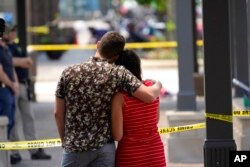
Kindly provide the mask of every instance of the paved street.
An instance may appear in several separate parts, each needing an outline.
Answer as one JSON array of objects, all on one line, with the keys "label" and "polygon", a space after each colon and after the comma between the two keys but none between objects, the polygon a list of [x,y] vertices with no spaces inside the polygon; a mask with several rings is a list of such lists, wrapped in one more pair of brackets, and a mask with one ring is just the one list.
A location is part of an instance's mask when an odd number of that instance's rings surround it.
[{"label": "paved street", "polygon": [[[48,60],[44,54],[39,55],[37,62],[38,67],[37,72],[37,81],[35,86],[37,97],[37,102],[33,103],[32,107],[34,111],[36,120],[36,127],[38,139],[54,138],[58,138],[58,134],[56,128],[53,112],[54,104],[54,93],[57,81],[60,74],[64,68],[68,65],[80,62],[86,60],[90,56],[94,54],[92,51],[87,52],[75,51],[66,52],[61,60],[55,61]],[[178,91],[178,72],[176,68],[176,61],[161,63],[163,62],[153,62],[143,61],[143,78],[150,78],[154,79],[159,80],[163,83],[164,88],[173,93],[173,97],[161,98],[161,118],[159,123],[159,127],[165,127],[165,112],[171,111],[176,109],[176,94]],[[26,150],[21,151],[21,155],[23,159],[23,161],[17,165],[13,165],[13,167],[55,167],[60,166],[60,164],[62,149],[60,148],[46,148],[46,152],[52,155],[52,159],[48,161],[31,161],[30,159],[29,152]],[[199,167],[204,166],[201,164],[169,164],[168,167]],[[204,108],[204,102],[203,98],[197,98],[197,105],[200,110]],[[164,137],[162,135],[163,143],[165,143]]]}]

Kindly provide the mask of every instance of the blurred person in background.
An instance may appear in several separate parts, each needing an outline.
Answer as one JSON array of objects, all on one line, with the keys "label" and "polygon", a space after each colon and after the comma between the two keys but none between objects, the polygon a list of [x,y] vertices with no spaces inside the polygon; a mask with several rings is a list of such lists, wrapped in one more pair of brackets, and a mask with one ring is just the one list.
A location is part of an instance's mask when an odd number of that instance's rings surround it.
[{"label": "blurred person in background", "polygon": [[14,67],[12,60],[12,55],[6,43],[6,39],[7,37],[6,33],[7,31],[5,27],[5,31],[2,38],[0,38],[0,116],[7,116],[8,118],[8,124],[7,133],[8,139],[10,138],[10,134],[12,129],[13,129],[15,121],[15,97],[18,93],[19,87],[17,76]]},{"label": "blurred person in background", "polygon": [[98,166],[113,167],[115,160],[115,146],[111,131],[111,99],[113,95],[119,91],[126,91],[138,98],[146,102],[153,102],[158,96],[162,86],[160,82],[156,82],[153,86],[147,87],[137,78],[130,72],[122,66],[116,66],[114,62],[125,47],[125,38],[118,33],[112,31],[106,33],[97,44],[97,50],[94,56],[85,62],[67,67],[62,73],[57,86],[55,104],[55,117],[59,134],[62,141],[63,152],[62,165],[64,167],[74,167],[78,166],[85,167],[96,167]]},{"label": "blurred person in background", "polygon": [[[116,156],[115,167],[166,167],[164,148],[158,129],[157,125],[159,120],[159,96],[155,101],[151,103],[145,103],[134,97],[130,93],[126,92],[118,92],[112,99],[112,132],[114,140],[118,141],[118,144],[116,152]],[[148,80],[142,81],[141,72],[141,62],[139,56],[135,55],[137,54],[131,50],[125,50],[120,55],[116,61],[116,65],[122,65],[138,78],[145,86],[149,86],[153,85],[153,80]]]},{"label": "blurred person in background", "polygon": [[[22,123],[23,131],[23,135],[24,133],[25,140],[35,140],[37,139],[35,129],[35,120],[33,111],[31,108],[31,104],[29,96],[29,87],[28,83],[29,77],[29,67],[31,67],[32,63],[33,63],[30,57],[27,56],[23,51],[19,44],[15,42],[15,40],[17,36],[17,26],[13,26],[8,34],[8,46],[13,56],[13,64],[14,64],[18,79],[19,83],[19,93],[16,98],[16,118],[15,116],[16,123],[11,133],[10,138],[11,141],[20,141],[20,137],[18,133],[18,128],[20,123]],[[43,149],[39,148],[41,149],[30,149],[31,159],[34,160],[44,160],[51,159],[51,156],[46,154]],[[10,156],[11,164],[15,164],[21,161],[21,155],[20,155],[18,150],[16,150],[11,152],[11,158]]]}]

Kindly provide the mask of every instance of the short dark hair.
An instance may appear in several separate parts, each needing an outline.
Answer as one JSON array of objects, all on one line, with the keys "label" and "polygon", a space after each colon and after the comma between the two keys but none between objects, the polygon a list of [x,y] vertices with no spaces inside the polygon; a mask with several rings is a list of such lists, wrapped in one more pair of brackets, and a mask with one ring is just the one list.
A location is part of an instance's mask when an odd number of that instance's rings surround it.
[{"label": "short dark hair", "polygon": [[110,32],[105,33],[103,37],[101,39],[99,43],[99,45],[98,50],[101,56],[109,60],[109,59],[113,59],[114,57],[118,56],[119,53],[124,49],[125,43],[125,38],[117,32],[113,31],[108,31]]},{"label": "short dark hair", "polygon": [[115,62],[116,65],[121,65],[125,67],[127,69],[140,80],[142,80],[141,71],[141,61],[138,55],[132,50],[131,50],[125,49],[127,50],[122,51],[119,55],[116,61]]}]

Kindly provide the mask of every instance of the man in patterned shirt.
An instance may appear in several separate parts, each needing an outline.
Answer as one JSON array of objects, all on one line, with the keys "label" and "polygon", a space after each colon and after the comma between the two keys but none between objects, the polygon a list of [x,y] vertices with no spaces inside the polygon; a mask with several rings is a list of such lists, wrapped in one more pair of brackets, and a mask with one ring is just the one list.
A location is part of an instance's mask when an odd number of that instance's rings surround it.
[{"label": "man in patterned shirt", "polygon": [[108,32],[98,41],[96,54],[87,61],[79,64],[70,66],[64,70],[58,83],[56,92],[55,109],[55,117],[60,137],[62,141],[62,146],[64,149],[62,163],[62,167],[73,167],[78,166],[85,167],[99,167],[103,166],[108,167],[113,167],[115,158],[115,145],[111,133],[111,99],[113,95],[119,91],[126,91],[145,102],[153,102],[158,96],[162,86],[160,82],[156,82],[153,86],[147,87],[126,69],[122,66],[117,66],[113,63],[117,58],[120,52],[124,49],[125,43],[124,37],[115,32]]}]

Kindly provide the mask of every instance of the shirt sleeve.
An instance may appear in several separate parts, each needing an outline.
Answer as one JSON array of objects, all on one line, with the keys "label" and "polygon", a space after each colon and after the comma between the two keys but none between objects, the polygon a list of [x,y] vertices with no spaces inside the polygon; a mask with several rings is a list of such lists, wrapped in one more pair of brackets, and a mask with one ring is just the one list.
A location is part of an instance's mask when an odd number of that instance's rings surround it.
[{"label": "shirt sleeve", "polygon": [[147,86],[152,86],[153,84],[154,83],[150,80],[148,79],[144,81],[143,80],[143,84]]},{"label": "shirt sleeve", "polygon": [[55,95],[56,97],[63,98],[64,100],[65,94],[65,70],[61,75],[61,76],[57,84]]},{"label": "shirt sleeve", "polygon": [[125,91],[129,93],[133,93],[134,92],[139,88],[142,83],[138,78],[134,76],[131,72],[123,67],[120,67],[118,73],[121,74],[121,90]]}]

